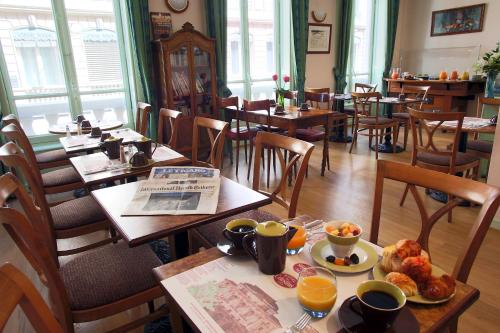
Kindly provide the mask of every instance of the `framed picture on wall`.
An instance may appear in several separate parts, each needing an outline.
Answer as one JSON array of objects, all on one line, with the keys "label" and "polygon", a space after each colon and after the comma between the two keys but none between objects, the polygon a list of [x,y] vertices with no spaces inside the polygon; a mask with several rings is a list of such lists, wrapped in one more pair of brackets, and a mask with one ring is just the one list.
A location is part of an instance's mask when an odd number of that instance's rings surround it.
[{"label": "framed picture on wall", "polygon": [[308,40],[307,53],[312,54],[330,54],[332,25],[330,24],[324,24],[310,23],[308,26]]},{"label": "framed picture on wall", "polygon": [[152,29],[153,39],[154,40],[170,37],[172,31],[172,27],[171,14],[169,13],[155,12],[151,12],[150,15]]},{"label": "framed picture on wall", "polygon": [[471,6],[459,7],[445,10],[433,11],[432,15],[431,36],[438,36],[468,33],[479,32],[483,30],[483,23],[486,4],[480,4]]}]

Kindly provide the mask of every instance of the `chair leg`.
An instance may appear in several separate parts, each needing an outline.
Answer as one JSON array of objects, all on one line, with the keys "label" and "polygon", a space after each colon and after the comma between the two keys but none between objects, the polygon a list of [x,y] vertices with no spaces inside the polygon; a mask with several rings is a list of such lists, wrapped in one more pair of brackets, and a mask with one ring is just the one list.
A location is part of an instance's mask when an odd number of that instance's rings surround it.
[{"label": "chair leg", "polygon": [[375,143],[376,141],[375,148],[376,156],[376,160],[378,160],[378,150],[379,146],[378,139],[378,129],[375,129]]},{"label": "chair leg", "polygon": [[233,163],[233,142],[232,140],[228,140],[229,152],[230,158],[230,162],[232,166]]},{"label": "chair leg", "polygon": [[276,151],[274,147],[272,150],[272,152],[273,166],[274,174],[276,174]]},{"label": "chair leg", "polygon": [[[247,180],[249,180],[251,167],[253,160],[253,140],[251,140],[250,143],[250,151],[248,165],[247,176]],[[257,167],[259,167],[258,165]]]},{"label": "chair leg", "polygon": [[[451,223],[452,221],[452,210],[451,208],[448,212],[448,223]],[[452,200],[453,200],[453,196],[452,196],[449,194],[448,193],[448,198],[447,203]]]},{"label": "chair leg", "polygon": [[151,314],[155,312],[155,308],[154,301],[148,301],[148,305],[149,313]]},{"label": "chair leg", "polygon": [[372,145],[373,134],[373,130],[371,129],[369,129],[369,147],[373,146]]},{"label": "chair leg", "polygon": [[271,148],[268,148],[267,151],[267,188],[269,188],[270,181],[270,177],[271,161]]},{"label": "chair leg", "polygon": [[240,140],[238,139],[235,141],[237,142],[236,151],[236,168],[235,173],[236,171],[236,176],[238,176],[239,162],[239,156],[240,144]]},{"label": "chair leg", "polygon": [[407,121],[404,125],[404,150],[406,150],[407,146],[408,137],[409,133],[409,127],[410,125]]},{"label": "chair leg", "polygon": [[398,124],[397,124],[392,128],[393,134],[393,153],[396,153],[397,148],[398,136],[399,138],[398,131]]},{"label": "chair leg", "polygon": [[400,206],[403,206],[404,203],[408,192],[409,190],[409,184],[406,184],[405,189],[403,193],[402,197],[400,201]]},{"label": "chair leg", "polygon": [[354,132],[353,133],[351,144],[349,152],[350,154],[352,153],[353,145],[356,143],[357,139],[357,126],[354,127],[356,127]]},{"label": "chair leg", "polygon": [[248,163],[247,148],[247,140],[242,140],[244,141],[245,157],[245,162]]},{"label": "chair leg", "polygon": [[423,141],[422,128],[419,123],[418,129],[419,133],[419,137],[420,145],[423,145]]},{"label": "chair leg", "polygon": [[345,141],[344,139],[344,144],[347,145],[347,134],[348,130],[347,128],[348,124],[348,120],[347,119],[349,118],[345,118],[344,122],[343,120],[344,126],[343,125],[344,131],[344,135]]}]

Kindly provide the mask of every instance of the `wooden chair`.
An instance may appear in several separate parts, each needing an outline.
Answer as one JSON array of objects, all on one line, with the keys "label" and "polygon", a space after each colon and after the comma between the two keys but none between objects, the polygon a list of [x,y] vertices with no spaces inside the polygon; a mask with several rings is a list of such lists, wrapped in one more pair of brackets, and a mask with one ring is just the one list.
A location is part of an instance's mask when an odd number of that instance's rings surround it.
[{"label": "wooden chair", "polygon": [[[30,143],[31,151],[32,151],[38,166],[41,169],[47,169],[70,165],[69,157],[73,157],[78,155],[76,154],[67,154],[64,149],[57,149],[39,153],[35,155],[33,148]],[[4,126],[11,124],[13,124],[21,131],[23,135],[27,138],[26,134],[23,129],[19,121],[15,115],[10,114],[2,118],[3,120]]]},{"label": "wooden chair", "polygon": [[[493,141],[482,140],[478,138],[478,134],[476,131],[474,134],[473,140],[469,140],[467,143],[467,152],[472,153],[476,156],[484,159],[488,160],[488,165],[491,158],[492,151],[493,147]],[[483,108],[485,105],[497,107],[496,111],[498,116],[500,105],[500,99],[494,98],[489,98],[479,97],[477,106],[476,117],[483,118],[484,116],[483,112]]]},{"label": "wooden chair", "polygon": [[[430,255],[429,246],[429,238],[433,227],[441,217],[457,205],[457,201],[451,201],[430,215],[424,205],[424,201],[416,187],[431,188],[447,193],[451,196],[467,200],[482,206],[468,234],[464,239],[453,270],[451,275],[459,281],[466,283],[477,254],[500,204],[500,188],[482,183],[434,171],[385,160],[379,160],[377,166],[377,173],[374,197],[374,202],[370,235],[370,242],[377,244],[380,226],[384,180],[389,179],[406,184],[415,199],[421,218],[421,230],[417,240]],[[451,327],[451,332],[456,332],[457,317]]]},{"label": "wooden chair", "polygon": [[[230,160],[233,165],[233,153],[232,142],[236,140],[236,176],[238,175],[239,163],[239,159],[240,141],[243,141],[244,145],[245,155],[245,160],[248,164],[248,142],[256,135],[257,129],[250,127],[247,117],[246,112],[236,112],[236,128],[230,128],[226,133],[226,138],[230,140]],[[224,98],[217,97],[217,101],[218,109],[222,109],[232,107],[239,111],[239,100],[237,96],[232,97]],[[241,121],[245,122],[241,127]]]},{"label": "wooden chair", "polygon": [[[22,176],[26,181],[32,194],[34,201],[40,209],[40,212],[48,223],[45,225],[50,227],[46,232],[51,233],[51,237],[54,241],[50,246],[57,256],[64,256],[82,252],[104,245],[116,239],[116,235],[105,215],[101,208],[92,196],[86,196],[70,200],[54,205],[50,207],[46,199],[45,194],[40,184],[40,180],[38,172],[32,168],[19,147],[14,142],[9,142],[0,148],[0,161],[10,168],[14,170],[18,176]],[[57,244],[57,239],[66,239],[76,237],[105,229],[109,229],[113,237],[90,244],[69,250],[59,250]]]},{"label": "wooden chair", "polygon": [[[311,107],[312,107],[320,109],[326,109],[330,110],[331,109],[330,100],[330,88],[305,88],[304,90],[305,96],[305,100],[306,104],[309,100]],[[311,99],[307,96],[311,97],[312,96],[316,96],[316,99]],[[321,108],[321,106],[326,104],[326,107]],[[312,93],[314,95],[308,94],[310,95],[305,95],[308,93]]]},{"label": "wooden chair", "polygon": [[[252,186],[253,190],[257,191],[271,198],[273,202],[279,204],[288,211],[288,217],[292,218],[296,216],[298,201],[303,181],[310,157],[315,145],[297,139],[268,132],[262,131],[257,133],[256,140],[256,151],[259,151],[264,146],[274,147],[276,151],[280,165],[281,175],[277,185],[271,191],[263,190],[261,183],[260,165],[261,155],[255,154]],[[222,235],[222,231],[229,220],[241,218],[249,218],[261,222],[271,220],[280,220],[280,218],[272,214],[259,210],[254,210],[240,214],[199,227],[189,230],[190,246],[192,250],[196,250],[200,247],[208,248],[216,245]],[[290,191],[289,200],[287,193],[287,182],[295,167],[298,171]],[[286,160],[282,151],[288,151],[290,159]]]},{"label": "wooden chair", "polygon": [[[378,85],[376,84],[355,83],[354,88],[354,92],[360,92],[364,93],[375,92]],[[344,108],[344,112],[351,120],[352,127],[351,128],[352,133],[354,133],[354,121],[355,115],[354,108]],[[368,105],[368,110],[371,114],[371,105]]]},{"label": "wooden chair", "polygon": [[171,148],[175,150],[178,148],[177,145],[178,132],[179,128],[178,123],[183,116],[182,112],[165,108],[161,108],[159,113],[158,132],[158,143],[164,144]]},{"label": "wooden chair", "polygon": [[149,121],[149,117],[151,110],[151,105],[146,103],[140,102],[137,103],[135,130],[139,133],[144,136],[147,136],[147,133]]},{"label": "wooden chair", "polygon": [[0,331],[3,331],[9,318],[18,305],[22,310],[34,329],[38,333],[64,333],[59,323],[45,302],[40,294],[28,278],[18,269],[10,263],[5,263],[0,269],[0,298],[3,300],[0,303]]},{"label": "wooden chair", "polygon": [[73,167],[67,167],[43,173],[40,173],[34,152],[28,139],[24,133],[14,124],[10,124],[2,128],[2,132],[8,140],[15,142],[23,151],[30,165],[37,173],[45,194],[52,194],[70,191],[84,187],[78,174]]},{"label": "wooden chair", "polygon": [[[371,148],[372,142],[372,137],[375,136],[375,145],[376,159],[378,159],[378,147],[379,137],[386,135],[385,129],[390,128],[393,136],[393,142],[397,143],[397,130],[398,122],[395,120],[379,116],[379,101],[381,97],[380,93],[376,92],[363,93],[353,92],[351,94],[353,99],[355,112],[354,116],[354,133],[349,153],[351,153],[353,147],[357,142],[358,135],[364,135],[369,137],[369,145]],[[375,98],[375,110],[374,115],[371,114],[372,108],[371,104],[372,104],[371,98]],[[368,134],[361,133],[364,130],[369,130]],[[397,145],[393,145],[394,151],[395,151]]]},{"label": "wooden chair", "polygon": [[[400,107],[402,112],[393,112],[393,119],[397,119],[399,123],[398,129],[398,133],[401,127],[404,127],[404,149],[406,150],[407,145],[407,141],[410,128],[410,119],[409,114],[407,111],[407,107],[412,107],[419,110],[423,111],[423,106],[427,99],[427,95],[430,88],[430,86],[403,86],[400,93],[408,97],[414,98],[420,101],[420,102],[413,104],[408,105],[404,107]],[[420,143],[422,143],[422,131],[419,132],[420,138]]]},{"label": "wooden chair", "polygon": [[[226,122],[209,118],[201,117],[195,117],[193,127],[192,165],[220,169],[222,165],[222,156],[224,144],[224,141],[229,124]],[[200,129],[206,129],[210,142],[210,152],[207,161],[202,161],[198,159],[198,149],[200,145],[199,139],[200,135]]]},{"label": "wooden chair", "polygon": [[[464,113],[460,112],[441,112],[437,113],[417,110],[409,108],[410,122],[412,128],[413,144],[412,158],[411,165],[453,175],[459,172],[463,172],[473,170],[472,177],[475,181],[478,177],[479,163],[479,158],[472,154],[468,153],[458,152],[459,139],[464,117]],[[457,121],[457,128],[453,136],[453,141],[450,148],[446,147],[441,148],[436,146],[434,139],[434,135],[444,121]],[[427,137],[427,141],[420,144],[417,135],[417,127],[421,126],[425,130]],[[407,185],[403,194],[400,205],[403,205],[409,188]],[[448,221],[451,222],[452,214],[451,208],[448,213]],[[427,124],[429,122],[436,122],[431,126]],[[452,200],[449,196],[448,201]],[[428,187],[434,189],[436,187]]]},{"label": "wooden chair", "polygon": [[[45,233],[43,228],[38,227],[45,223],[39,211],[16,177],[9,173],[0,177],[0,222],[37,273],[41,281],[47,286],[52,309],[64,332],[74,333],[74,323],[94,321],[134,308],[146,303],[150,304],[150,314],[113,330],[113,332],[124,332],[166,315],[168,310],[161,308],[154,312],[153,300],[164,295],[162,288],[155,280],[152,269],[162,264],[148,245],[130,248],[125,242],[106,246],[79,255],[59,267],[47,244],[53,241],[50,234]],[[20,203],[24,213],[6,206],[7,199],[14,194]]]}]

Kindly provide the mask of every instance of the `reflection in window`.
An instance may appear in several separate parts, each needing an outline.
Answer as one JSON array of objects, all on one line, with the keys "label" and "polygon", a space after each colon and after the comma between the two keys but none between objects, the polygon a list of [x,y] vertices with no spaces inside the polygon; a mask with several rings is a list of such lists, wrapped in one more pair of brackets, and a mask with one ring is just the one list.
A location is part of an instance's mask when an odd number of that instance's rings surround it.
[{"label": "reflection in window", "polygon": [[116,33],[114,31],[103,29],[93,29],[82,32],[82,41],[83,39],[89,82],[116,81],[121,81],[121,72],[119,46],[118,46]]}]

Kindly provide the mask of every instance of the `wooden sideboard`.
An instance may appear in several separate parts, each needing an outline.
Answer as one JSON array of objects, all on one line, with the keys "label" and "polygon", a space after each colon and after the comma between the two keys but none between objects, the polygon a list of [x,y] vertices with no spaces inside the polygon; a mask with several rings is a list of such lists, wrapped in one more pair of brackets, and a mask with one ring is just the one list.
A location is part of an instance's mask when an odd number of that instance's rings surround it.
[{"label": "wooden sideboard", "polygon": [[430,89],[428,93],[429,103],[424,105],[424,109],[429,109],[440,110],[444,112],[461,111],[466,112],[466,104],[468,100],[474,100],[476,95],[484,92],[485,86],[485,81],[462,81],[458,80],[454,81],[450,80],[419,80],[389,79],[384,79],[388,87],[388,94],[393,95],[398,95],[404,86],[430,86]]}]

